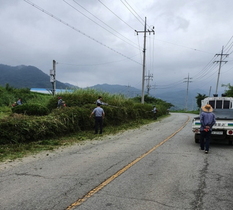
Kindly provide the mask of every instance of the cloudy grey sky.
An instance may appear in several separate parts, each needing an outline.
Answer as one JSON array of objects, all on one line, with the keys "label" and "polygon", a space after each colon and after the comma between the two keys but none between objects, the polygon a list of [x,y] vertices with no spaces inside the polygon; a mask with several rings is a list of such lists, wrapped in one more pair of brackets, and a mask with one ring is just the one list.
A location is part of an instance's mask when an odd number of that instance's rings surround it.
[{"label": "cloudy grey sky", "polygon": [[[1,56],[0,63],[13,66],[22,65],[30,65],[35,66],[47,74],[52,67],[52,61],[56,59],[57,80],[82,87],[88,87],[98,84],[117,84],[142,88],[143,50],[145,16],[147,20],[146,47],[146,77],[153,74],[153,79],[150,83],[156,92],[164,90],[170,91],[176,88],[187,88],[188,77],[190,77],[189,89],[201,88],[214,93],[216,89],[219,67],[220,56],[215,56],[220,53],[224,45],[224,54],[230,54],[227,58],[223,55],[224,63],[223,61],[219,79],[219,91],[222,84],[232,84],[233,72],[232,58],[233,44],[232,34],[233,16],[232,10],[233,6],[233,0],[143,0],[5,0],[0,0],[0,42],[1,46],[0,51]],[[154,28],[155,34],[149,32]],[[139,31],[138,35],[135,30]]]}]

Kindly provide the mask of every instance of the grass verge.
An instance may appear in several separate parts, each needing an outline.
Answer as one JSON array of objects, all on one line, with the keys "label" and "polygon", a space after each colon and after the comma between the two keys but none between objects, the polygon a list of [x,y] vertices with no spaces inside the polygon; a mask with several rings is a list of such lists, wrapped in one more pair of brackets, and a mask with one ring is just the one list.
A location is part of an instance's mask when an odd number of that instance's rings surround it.
[{"label": "grass verge", "polygon": [[[16,159],[25,157],[30,155],[34,155],[43,151],[49,151],[54,150],[59,148],[59,147],[72,145],[76,143],[79,143],[83,141],[96,139],[100,136],[96,136],[93,131],[84,131],[70,135],[65,136],[57,139],[48,139],[40,141],[35,142],[27,143],[0,145],[0,162],[9,161],[15,160]],[[150,123],[155,121],[153,120],[140,120],[115,127],[111,126],[105,127],[104,130],[103,134],[101,136],[112,134],[116,134],[122,131],[124,131],[130,129],[138,128],[143,125],[149,124]]]}]

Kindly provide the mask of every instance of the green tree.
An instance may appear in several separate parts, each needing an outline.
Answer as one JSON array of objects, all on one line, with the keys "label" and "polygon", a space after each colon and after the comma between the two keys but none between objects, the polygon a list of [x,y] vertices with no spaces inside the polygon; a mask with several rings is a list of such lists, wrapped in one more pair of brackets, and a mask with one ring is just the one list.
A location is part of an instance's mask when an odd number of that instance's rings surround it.
[{"label": "green tree", "polygon": [[231,84],[229,83],[230,84],[222,85],[222,87],[227,87],[228,89],[229,90],[225,90],[225,94],[229,97],[233,97],[233,86],[229,85]]},{"label": "green tree", "polygon": [[10,91],[8,92],[13,91],[14,91],[15,88],[11,86],[7,83],[5,86],[6,91]]},{"label": "green tree", "polygon": [[[170,108],[175,106],[172,104],[157,98],[147,95],[145,95],[144,100],[145,104],[155,105],[157,109],[161,115],[167,113],[168,109],[170,109]],[[131,99],[136,103],[141,103],[141,97],[139,96],[136,97]]]},{"label": "green tree", "polygon": [[209,97],[204,94],[202,96],[199,92],[198,95],[194,98],[196,98],[196,101],[198,108],[201,108],[201,101],[207,97]]}]

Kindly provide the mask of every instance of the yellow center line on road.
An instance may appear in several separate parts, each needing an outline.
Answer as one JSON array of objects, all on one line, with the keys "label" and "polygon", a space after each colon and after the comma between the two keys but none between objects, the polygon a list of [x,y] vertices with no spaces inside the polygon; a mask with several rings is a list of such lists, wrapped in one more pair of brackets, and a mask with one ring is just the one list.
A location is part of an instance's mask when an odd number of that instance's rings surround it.
[{"label": "yellow center line on road", "polygon": [[167,141],[174,136],[179,132],[186,126],[190,119],[189,115],[188,118],[186,122],[184,123],[182,127],[181,127],[176,131],[161,142],[145,153],[140,156],[130,163],[123,168],[118,171],[113,175],[107,179],[99,185],[90,191],[88,193],[66,208],[66,210],[71,210],[75,207],[80,205],[84,202],[89,198],[99,191],[111,182],[116,178],[126,171],[131,167],[149,154],[162,145]]}]

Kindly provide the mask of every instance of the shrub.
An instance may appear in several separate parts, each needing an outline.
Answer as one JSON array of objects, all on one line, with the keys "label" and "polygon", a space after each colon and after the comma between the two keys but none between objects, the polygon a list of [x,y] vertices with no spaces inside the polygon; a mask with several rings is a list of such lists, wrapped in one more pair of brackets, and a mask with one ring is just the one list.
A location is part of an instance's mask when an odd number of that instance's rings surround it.
[{"label": "shrub", "polygon": [[77,126],[78,128],[78,130],[87,130],[91,128],[91,125],[89,117],[91,111],[88,109],[81,107],[64,107],[66,108],[57,109],[53,110],[51,114],[51,115],[55,117],[61,122],[67,126],[71,132],[72,130],[77,130]]},{"label": "shrub", "polygon": [[21,104],[23,105],[19,105],[12,108],[12,112],[14,113],[30,115],[41,116],[49,114],[49,109],[46,107],[42,105],[38,104]]},{"label": "shrub", "polygon": [[65,126],[60,121],[55,118],[50,116],[38,117],[31,117],[23,115],[18,115],[6,120],[1,120],[0,125],[1,125],[0,134],[0,144],[15,143],[22,143],[40,140],[51,137],[57,137],[63,133]]}]

